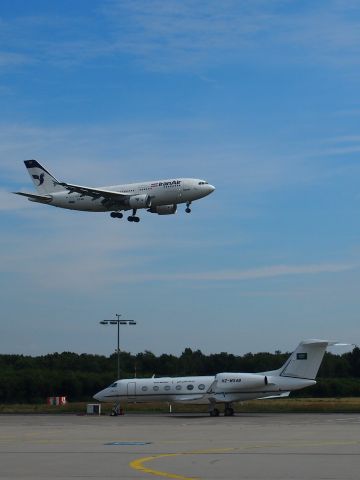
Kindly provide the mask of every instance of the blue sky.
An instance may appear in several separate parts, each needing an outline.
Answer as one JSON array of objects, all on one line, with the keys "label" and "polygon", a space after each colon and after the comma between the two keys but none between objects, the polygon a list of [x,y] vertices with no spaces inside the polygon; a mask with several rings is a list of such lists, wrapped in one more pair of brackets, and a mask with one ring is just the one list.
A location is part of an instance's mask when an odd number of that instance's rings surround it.
[{"label": "blue sky", "polygon": [[[1,167],[0,204],[1,226],[0,247],[0,353],[40,354],[60,350],[109,354],[114,349],[115,333],[97,323],[119,312],[138,321],[137,327],[124,328],[120,336],[124,350],[180,353],[186,346],[208,352],[228,351],[237,354],[253,351],[291,350],[302,338],[317,337],[360,343],[360,220],[359,165],[360,143],[360,10],[358,2],[264,0],[211,2],[126,0],[59,2],[3,2],[0,14],[0,163]],[[143,213],[139,224],[111,220],[109,215],[64,211],[31,203],[8,192],[33,189],[21,160],[35,157],[61,180],[93,186],[160,178],[187,177],[204,178],[217,187],[213,195],[193,205],[192,215],[185,215],[181,207],[175,216],[162,217]]]}]

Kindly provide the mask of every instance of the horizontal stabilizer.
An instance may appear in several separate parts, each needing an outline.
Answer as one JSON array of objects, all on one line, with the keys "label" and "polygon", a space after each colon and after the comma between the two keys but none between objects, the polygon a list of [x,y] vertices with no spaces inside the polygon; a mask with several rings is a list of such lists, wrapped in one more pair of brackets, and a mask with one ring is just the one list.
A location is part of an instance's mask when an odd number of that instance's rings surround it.
[{"label": "horizontal stabilizer", "polygon": [[50,203],[52,200],[52,196],[48,195],[39,195],[30,193],[20,192],[12,192],[12,193],[26,197],[31,201],[42,203]]}]

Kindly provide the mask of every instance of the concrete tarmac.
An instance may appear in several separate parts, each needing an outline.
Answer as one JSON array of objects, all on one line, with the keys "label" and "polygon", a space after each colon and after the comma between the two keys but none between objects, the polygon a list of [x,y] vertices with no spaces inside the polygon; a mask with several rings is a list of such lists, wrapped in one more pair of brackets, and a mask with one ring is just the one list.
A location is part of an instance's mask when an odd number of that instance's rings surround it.
[{"label": "concrete tarmac", "polygon": [[239,414],[233,417],[211,417],[204,415],[129,414],[120,417],[63,415],[0,415],[0,479],[54,479],[58,480],[75,478],[88,479],[144,479],[165,478],[182,480],[195,479],[297,480],[318,479],[360,479],[360,415],[328,414]]}]

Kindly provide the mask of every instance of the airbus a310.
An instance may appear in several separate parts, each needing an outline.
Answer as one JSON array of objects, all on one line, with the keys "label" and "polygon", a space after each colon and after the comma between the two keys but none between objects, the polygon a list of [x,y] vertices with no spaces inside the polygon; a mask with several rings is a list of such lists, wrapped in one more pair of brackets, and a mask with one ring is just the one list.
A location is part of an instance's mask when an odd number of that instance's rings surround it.
[{"label": "airbus a310", "polygon": [[131,211],[127,221],[138,223],[140,219],[136,214],[138,209],[147,209],[148,212],[160,215],[176,214],[178,204],[186,204],[185,213],[191,213],[190,205],[194,201],[202,198],[213,192],[216,188],[203,179],[185,178],[179,178],[164,180],[158,180],[127,184],[92,188],[94,187],[81,186],[59,181],[35,159],[23,161],[38,193],[12,192],[26,197],[31,201],[67,209],[84,211],[99,212],[110,211],[111,218],[123,218],[123,211]]},{"label": "airbus a310", "polygon": [[[214,376],[189,376],[185,377],[145,378],[122,379],[115,382],[108,387],[94,395],[95,400],[104,402],[127,403],[156,402],[200,404],[208,405],[210,416],[216,416],[220,414],[217,404],[224,404],[224,416],[230,416],[234,414],[233,403],[246,400],[286,397],[293,391],[317,384],[315,379],[326,349],[330,345],[346,345],[324,340],[307,340],[301,342],[282,367],[277,370],[258,373],[219,373]],[[118,410],[115,406],[114,411]]]}]

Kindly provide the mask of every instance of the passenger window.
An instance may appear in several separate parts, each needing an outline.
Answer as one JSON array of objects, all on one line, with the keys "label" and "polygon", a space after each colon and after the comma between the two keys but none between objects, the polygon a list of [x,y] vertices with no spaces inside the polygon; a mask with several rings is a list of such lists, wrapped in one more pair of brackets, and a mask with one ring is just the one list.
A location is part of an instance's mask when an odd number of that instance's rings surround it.
[{"label": "passenger window", "polygon": [[175,390],[181,390],[182,388],[182,386],[181,385],[177,385],[175,388],[177,389]]},{"label": "passenger window", "polygon": [[188,391],[189,390],[193,390],[194,389],[194,385],[190,384],[188,385],[187,386]]},{"label": "passenger window", "polygon": [[198,389],[200,390],[204,390],[205,389],[205,385],[203,384],[199,384]]},{"label": "passenger window", "polygon": [[148,389],[148,387],[146,386],[144,386],[140,389],[143,391],[147,391]]},{"label": "passenger window", "polygon": [[163,388],[168,391],[170,390],[170,386],[168,385],[167,385]]},{"label": "passenger window", "polygon": [[159,389],[159,387],[158,386],[154,386],[153,389],[154,391],[158,391]]}]

